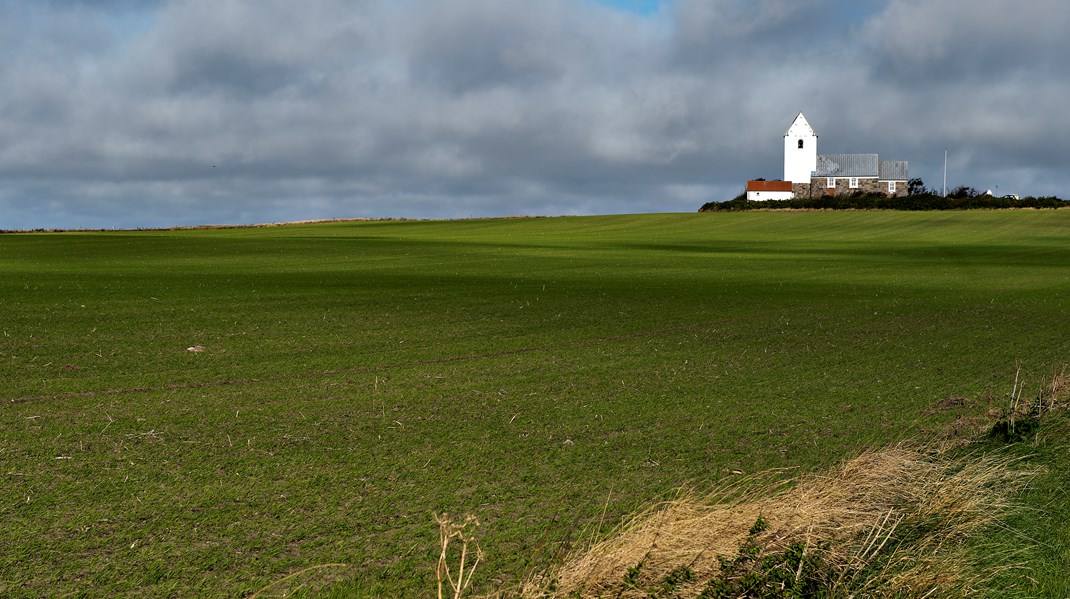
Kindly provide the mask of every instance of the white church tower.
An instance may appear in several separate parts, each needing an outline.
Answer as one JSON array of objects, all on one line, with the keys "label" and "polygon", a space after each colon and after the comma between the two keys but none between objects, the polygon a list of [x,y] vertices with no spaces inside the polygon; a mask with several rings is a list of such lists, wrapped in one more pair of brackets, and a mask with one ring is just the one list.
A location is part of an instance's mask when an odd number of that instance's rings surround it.
[{"label": "white church tower", "polygon": [[796,183],[811,183],[811,173],[817,169],[817,136],[803,114],[799,114],[784,135],[784,180]]}]

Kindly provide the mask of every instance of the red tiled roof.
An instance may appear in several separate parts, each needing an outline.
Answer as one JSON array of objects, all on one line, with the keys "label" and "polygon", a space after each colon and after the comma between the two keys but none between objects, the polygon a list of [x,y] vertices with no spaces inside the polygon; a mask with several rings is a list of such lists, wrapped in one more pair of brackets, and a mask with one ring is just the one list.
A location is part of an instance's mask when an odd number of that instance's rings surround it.
[{"label": "red tiled roof", "polygon": [[792,182],[776,180],[772,181],[757,180],[747,181],[747,191],[793,191]]}]

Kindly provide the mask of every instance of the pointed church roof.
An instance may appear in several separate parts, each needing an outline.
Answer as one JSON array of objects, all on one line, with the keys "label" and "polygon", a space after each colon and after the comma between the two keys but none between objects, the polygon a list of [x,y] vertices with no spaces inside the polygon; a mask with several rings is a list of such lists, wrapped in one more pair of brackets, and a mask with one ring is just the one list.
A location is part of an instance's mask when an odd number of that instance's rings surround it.
[{"label": "pointed church roof", "polygon": [[808,122],[803,113],[800,112],[786,132],[784,137],[793,136],[816,136],[816,134],[811,126]]}]

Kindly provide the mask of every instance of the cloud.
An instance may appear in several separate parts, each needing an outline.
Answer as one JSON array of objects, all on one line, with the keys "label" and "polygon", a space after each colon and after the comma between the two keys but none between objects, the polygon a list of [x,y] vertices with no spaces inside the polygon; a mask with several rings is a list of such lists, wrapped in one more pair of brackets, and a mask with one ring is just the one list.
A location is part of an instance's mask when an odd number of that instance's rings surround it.
[{"label": "cloud", "polygon": [[1010,77],[1033,74],[1057,67],[1070,44],[1065,32],[1070,24],[1070,12],[1057,0],[1041,0],[1024,4],[1000,0],[978,0],[971,2],[956,0],[892,0],[878,18],[868,22],[862,34],[874,47],[873,62],[880,72],[897,77],[905,84],[929,83],[958,84],[972,80],[991,83]]},{"label": "cloud", "polygon": [[693,210],[706,200],[731,198],[747,178],[781,175],[781,135],[797,112],[804,111],[818,130],[823,151],[872,152],[912,162],[912,173],[935,182],[945,146],[956,156],[956,182],[1026,193],[1059,193],[1070,144],[1061,134],[1070,124],[1060,101],[1070,90],[1057,62],[1070,50],[1065,32],[1070,15],[1051,0],[1025,4],[999,0],[890,0],[862,5],[844,0],[675,0],[646,15],[587,0],[324,0],[308,4],[278,0],[113,1],[109,2],[0,3],[0,143],[0,227],[151,226],[355,216],[451,217],[491,215]]}]

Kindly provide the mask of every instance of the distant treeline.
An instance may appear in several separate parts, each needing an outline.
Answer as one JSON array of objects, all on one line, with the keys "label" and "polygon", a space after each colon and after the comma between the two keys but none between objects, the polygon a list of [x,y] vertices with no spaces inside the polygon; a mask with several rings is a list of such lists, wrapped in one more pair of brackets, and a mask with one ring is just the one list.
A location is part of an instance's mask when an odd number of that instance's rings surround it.
[{"label": "distant treeline", "polygon": [[758,209],[814,209],[837,210],[857,209],[904,210],[910,211],[931,210],[1006,209],[1023,208],[1069,208],[1070,203],[1057,197],[1028,197],[1017,199],[1004,197],[984,196],[961,198],[943,197],[939,195],[923,194],[907,196],[891,197],[875,193],[858,193],[849,195],[827,196],[781,200],[749,201],[744,194],[728,201],[705,203],[699,211],[740,211]]}]

